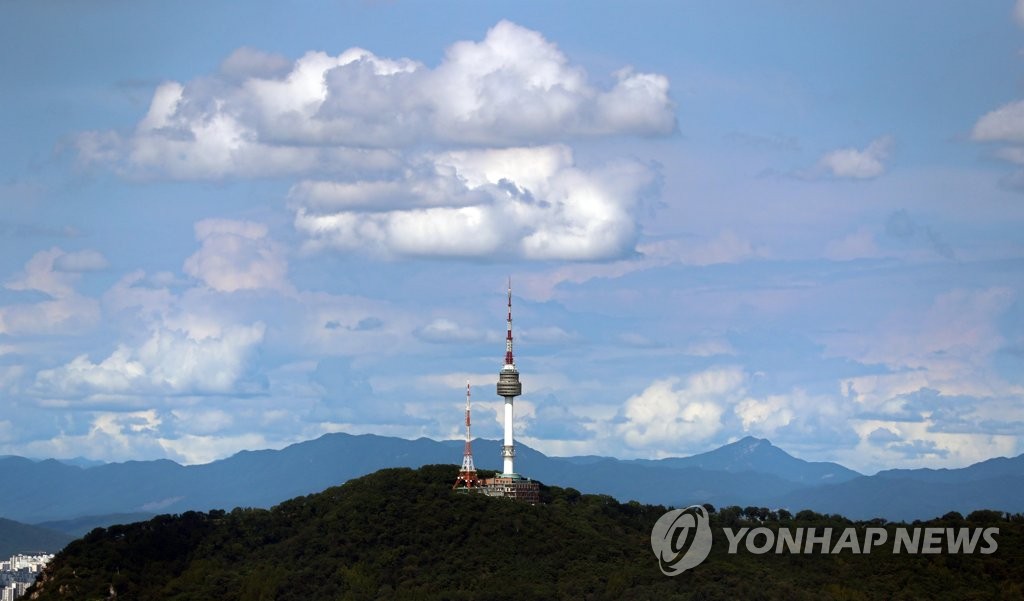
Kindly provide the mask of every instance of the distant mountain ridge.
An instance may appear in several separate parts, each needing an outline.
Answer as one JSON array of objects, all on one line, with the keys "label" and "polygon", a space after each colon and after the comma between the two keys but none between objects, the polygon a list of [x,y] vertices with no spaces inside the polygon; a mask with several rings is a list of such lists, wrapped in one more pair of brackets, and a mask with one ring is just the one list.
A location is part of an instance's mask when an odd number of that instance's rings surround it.
[{"label": "distant mountain ridge", "polygon": [[97,527],[107,527],[112,525],[132,523],[146,520],[154,517],[154,513],[139,512],[135,513],[121,513],[102,515],[83,516],[76,518],[38,523],[34,526],[59,532],[75,537],[81,537]]},{"label": "distant mountain ridge", "polygon": [[42,527],[25,524],[0,517],[0,558],[5,560],[13,554],[22,553],[56,553],[74,538],[71,535]]},{"label": "distant mountain ridge", "polygon": [[925,468],[909,470],[905,469],[894,469],[881,471],[876,476],[887,478],[906,478],[930,482],[958,482],[984,480],[1006,476],[1024,476],[1024,455],[1012,458],[999,457],[990,459],[959,469],[950,469],[946,468],[938,469]]},{"label": "distant mountain ridge", "polygon": [[861,476],[858,472],[833,462],[810,462],[795,458],[765,439],[760,439],[749,436],[714,450],[688,457],[653,460],[633,460],[643,465],[664,466],[676,468],[691,467],[714,471],[741,472],[755,472],[773,475],[792,481],[809,484],[829,484],[843,482]]},{"label": "distant mountain ridge", "polygon": [[[926,519],[954,510],[964,512],[984,508],[1024,512],[1024,457],[994,459],[955,470],[891,470],[867,477],[835,463],[810,462],[795,458],[766,440],[748,437],[714,450],[690,457],[655,460],[622,460],[605,457],[549,457],[523,444],[517,445],[517,467],[527,476],[550,484],[647,503],[679,506],[707,502],[717,505],[784,507],[842,514],[853,518]],[[310,494],[383,468],[457,463],[461,457],[462,441],[411,440],[373,435],[353,435],[337,433],[277,450],[243,451],[229,458],[202,465],[182,466],[169,460],[117,462],[84,468],[53,460],[33,461],[18,457],[0,458],[0,473],[19,483],[0,498],[0,515],[26,523],[59,522],[83,518],[78,528],[88,527],[90,517],[114,514],[151,514],[239,507],[268,507],[293,497]],[[477,466],[484,469],[500,469],[500,441],[480,439],[473,442]]]},{"label": "distant mountain ridge", "polygon": [[982,508],[991,508],[1015,512],[1024,512],[1024,454],[1013,458],[994,458],[959,469],[900,469],[883,471],[869,477],[861,477],[835,485],[790,492],[780,498],[782,504],[803,504],[818,511],[837,513],[856,519],[867,519],[874,517],[909,520],[924,519],[952,510],[964,511]]}]

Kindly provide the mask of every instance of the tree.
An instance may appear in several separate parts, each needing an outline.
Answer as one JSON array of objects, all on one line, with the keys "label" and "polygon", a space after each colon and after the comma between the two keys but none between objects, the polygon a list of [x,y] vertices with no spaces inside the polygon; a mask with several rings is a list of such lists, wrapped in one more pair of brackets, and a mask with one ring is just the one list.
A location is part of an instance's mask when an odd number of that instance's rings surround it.
[{"label": "tree", "polygon": [[985,509],[980,509],[971,512],[967,517],[967,521],[981,523],[993,523],[1003,520],[1003,512],[995,510]]}]

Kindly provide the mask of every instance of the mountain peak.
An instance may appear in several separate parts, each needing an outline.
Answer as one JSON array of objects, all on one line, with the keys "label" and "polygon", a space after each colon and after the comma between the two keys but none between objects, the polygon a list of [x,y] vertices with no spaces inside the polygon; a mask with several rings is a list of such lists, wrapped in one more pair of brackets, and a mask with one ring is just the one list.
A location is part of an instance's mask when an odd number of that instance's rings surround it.
[{"label": "mountain peak", "polygon": [[740,439],[713,450],[688,457],[663,459],[653,463],[675,467],[696,467],[700,469],[738,473],[747,472],[770,474],[796,483],[831,483],[844,481],[861,475],[836,463],[822,462],[810,462],[792,456],[766,439],[752,436],[746,436]]},{"label": "mountain peak", "polygon": [[746,447],[744,448],[754,449],[763,445],[770,447],[774,445],[767,439],[753,437],[748,435],[727,446]]},{"label": "mountain peak", "polygon": [[768,455],[785,455],[791,457],[784,451],[776,447],[767,439],[750,436],[746,436],[736,441],[725,445],[716,450],[710,452],[733,456],[734,460],[739,461],[745,456]]}]

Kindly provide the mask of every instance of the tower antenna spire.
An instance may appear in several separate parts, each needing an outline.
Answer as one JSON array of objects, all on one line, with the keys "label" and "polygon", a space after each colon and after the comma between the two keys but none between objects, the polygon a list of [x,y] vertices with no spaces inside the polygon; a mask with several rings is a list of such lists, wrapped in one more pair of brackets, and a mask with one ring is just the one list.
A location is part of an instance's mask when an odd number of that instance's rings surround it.
[{"label": "tower antenna spire", "polygon": [[506,339],[505,368],[511,367],[514,368],[513,344],[512,323],[512,302],[511,279],[509,275],[508,284],[507,307],[507,332]]},{"label": "tower antenna spire", "polygon": [[471,392],[469,380],[467,378],[466,389],[465,420],[465,439],[464,454],[461,468],[458,476],[453,486],[453,490],[461,487],[468,488],[475,488],[480,486],[480,482],[477,476],[473,460],[471,444]]}]

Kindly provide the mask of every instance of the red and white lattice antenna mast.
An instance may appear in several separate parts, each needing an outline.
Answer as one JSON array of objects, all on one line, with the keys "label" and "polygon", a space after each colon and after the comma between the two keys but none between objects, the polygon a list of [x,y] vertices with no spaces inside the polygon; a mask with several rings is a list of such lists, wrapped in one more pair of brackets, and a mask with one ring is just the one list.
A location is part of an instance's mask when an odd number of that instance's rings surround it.
[{"label": "red and white lattice antenna mast", "polygon": [[465,443],[462,464],[459,474],[453,486],[454,490],[461,487],[468,488],[474,488],[480,486],[481,483],[477,476],[473,460],[471,444],[471,397],[470,384],[467,380],[466,391],[465,422]]}]

